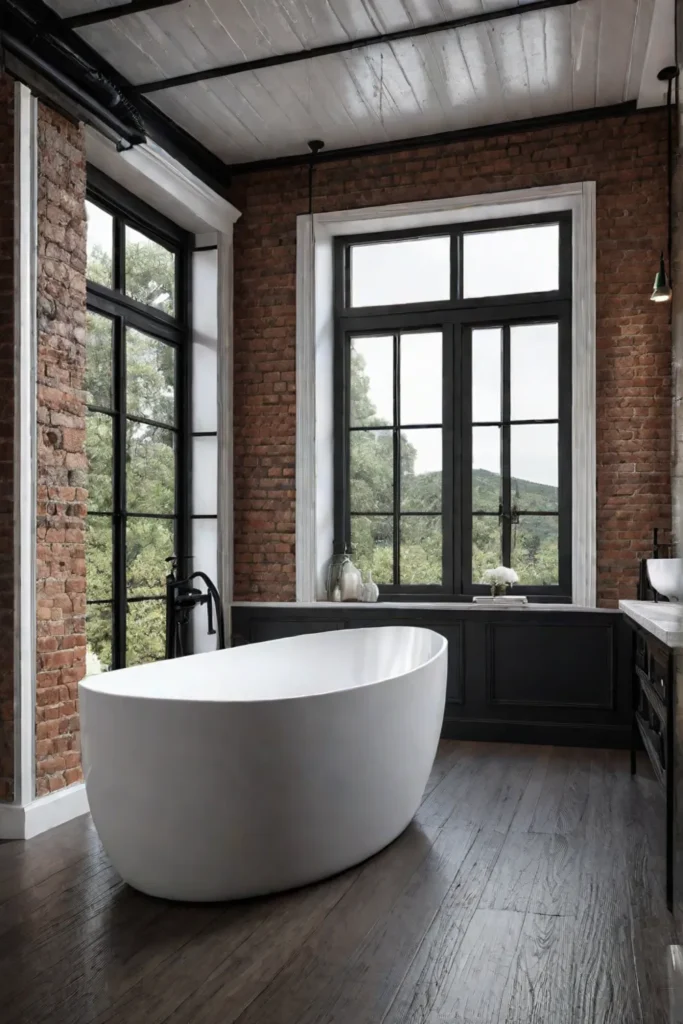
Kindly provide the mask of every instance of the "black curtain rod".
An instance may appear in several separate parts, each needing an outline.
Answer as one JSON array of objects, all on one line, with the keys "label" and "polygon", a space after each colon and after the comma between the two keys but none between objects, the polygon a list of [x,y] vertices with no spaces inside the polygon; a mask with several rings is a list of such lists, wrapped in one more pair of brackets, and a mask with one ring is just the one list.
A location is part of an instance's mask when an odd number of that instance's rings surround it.
[{"label": "black curtain rod", "polygon": [[284,65],[383,44],[416,38],[437,33],[496,21],[504,18],[573,5],[579,0],[534,0],[521,6],[499,10],[487,11],[472,15],[420,26],[414,26],[377,35],[302,50],[199,71],[142,84],[134,87],[134,92],[141,95],[217,78],[223,78],[246,72]]},{"label": "black curtain rod", "polygon": [[117,19],[124,16],[143,12],[163,7],[175,5],[182,0],[129,0],[131,1],[81,14],[63,18],[62,25],[74,29]]},{"label": "black curtain rod", "polygon": [[74,102],[86,112],[94,117],[101,126],[105,126],[119,145],[125,141],[129,147],[146,142],[145,133],[134,124],[124,122],[108,107],[97,99],[74,79],[58,70],[35,51],[11,34],[3,32],[0,38],[8,53],[14,55],[26,68],[31,69],[49,81],[66,97]]},{"label": "black curtain rod", "polygon": [[[3,37],[7,37],[12,22],[12,35],[27,48],[33,51],[52,40],[58,44],[47,58],[43,74],[48,82],[52,81],[68,103],[68,98],[58,84],[64,76],[71,78],[74,60],[68,56],[68,50],[72,51],[77,63],[86,65],[98,71],[119,89],[125,98],[131,95],[133,85],[72,29],[42,0],[0,0],[0,57]],[[215,154],[174,121],[152,102],[141,97],[133,102],[144,122],[146,134],[220,195],[227,197],[229,186],[229,173],[226,164]]]},{"label": "black curtain rod", "polygon": [[[408,150],[439,146],[481,138],[535,131],[544,128],[611,118],[631,116],[636,113],[648,115],[662,111],[663,106],[637,109],[637,102],[633,100],[618,104],[542,116],[520,120],[473,127],[434,134],[387,141],[348,148],[325,150],[314,158],[316,163],[340,161]],[[230,165],[228,169],[231,177],[254,172],[307,165],[311,159],[309,154],[297,154],[292,156],[279,157]]]}]

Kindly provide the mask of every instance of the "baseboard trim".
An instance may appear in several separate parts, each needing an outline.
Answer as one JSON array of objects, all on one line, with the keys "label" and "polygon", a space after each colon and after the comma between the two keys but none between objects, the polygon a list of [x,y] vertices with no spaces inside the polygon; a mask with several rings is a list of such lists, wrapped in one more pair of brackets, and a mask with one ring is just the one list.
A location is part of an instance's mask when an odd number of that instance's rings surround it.
[{"label": "baseboard trim", "polygon": [[42,797],[38,798],[23,806],[12,804],[0,804],[0,840],[29,839],[87,813],[89,806],[84,783],[78,783]]},{"label": "baseboard trim", "polygon": [[627,749],[630,745],[631,731],[629,726],[616,726],[589,724],[546,723],[474,720],[446,717],[444,721],[441,734],[442,738],[488,742],[501,742],[594,748]]}]

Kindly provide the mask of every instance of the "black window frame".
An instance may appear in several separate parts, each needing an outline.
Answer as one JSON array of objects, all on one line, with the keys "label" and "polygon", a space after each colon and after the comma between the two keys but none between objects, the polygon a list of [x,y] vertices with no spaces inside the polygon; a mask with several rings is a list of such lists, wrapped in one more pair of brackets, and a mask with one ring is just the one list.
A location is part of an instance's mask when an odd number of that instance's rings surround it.
[{"label": "black window frame", "polygon": [[[443,577],[440,585],[380,585],[380,600],[412,601],[422,599],[438,601],[469,601],[474,595],[488,593],[485,585],[471,582],[472,534],[472,456],[471,331],[478,327],[504,327],[503,361],[509,366],[509,330],[515,323],[558,322],[559,395],[558,530],[559,581],[557,585],[515,587],[515,591],[542,603],[572,603],[572,307],[572,215],[570,211],[548,213],[364,235],[345,236],[335,239],[333,255],[334,307],[334,393],[333,397],[334,445],[334,552],[351,551],[351,516],[349,496],[350,378],[350,338],[365,334],[372,335],[437,330],[443,333]],[[451,294],[448,300],[386,306],[351,307],[346,301],[350,294],[350,251],[355,244],[450,236]],[[463,299],[463,236],[469,232],[559,224],[559,285],[558,290]],[[499,515],[508,538],[511,534],[513,515],[511,491],[506,483]],[[394,521],[394,554],[399,547],[397,517]],[[505,542],[503,555],[509,565],[509,541]],[[393,516],[397,516],[397,501],[395,497]],[[509,432],[509,407],[506,426]]]},{"label": "black window frame", "polygon": [[[166,600],[163,593],[127,596],[126,535],[129,518],[174,520],[175,553],[181,566],[187,564],[191,542],[191,267],[193,236],[95,168],[87,166],[86,199],[113,217],[112,288],[86,279],[87,310],[112,320],[112,404],[110,409],[88,404],[87,411],[110,415],[113,421],[113,509],[111,513],[88,510],[88,517],[100,516],[112,520],[112,599],[86,599],[86,614],[89,607],[110,605],[112,614],[112,670],[126,666],[128,604]],[[175,497],[173,514],[130,512],[126,506],[126,427],[131,420],[175,433]],[[175,425],[128,414],[126,406],[126,329],[128,325],[175,348]],[[172,315],[125,295],[125,229],[127,225],[175,253],[174,311]]]}]

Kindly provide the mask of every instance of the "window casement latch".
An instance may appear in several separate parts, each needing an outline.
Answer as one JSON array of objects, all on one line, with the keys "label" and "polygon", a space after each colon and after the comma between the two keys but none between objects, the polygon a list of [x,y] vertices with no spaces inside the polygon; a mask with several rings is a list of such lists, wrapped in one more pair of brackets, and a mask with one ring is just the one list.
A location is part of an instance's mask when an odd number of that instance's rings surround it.
[{"label": "window casement latch", "polygon": [[499,519],[509,521],[511,525],[515,525],[519,524],[520,516],[517,506],[513,504],[511,512],[504,511],[502,501],[499,505],[498,515]]}]

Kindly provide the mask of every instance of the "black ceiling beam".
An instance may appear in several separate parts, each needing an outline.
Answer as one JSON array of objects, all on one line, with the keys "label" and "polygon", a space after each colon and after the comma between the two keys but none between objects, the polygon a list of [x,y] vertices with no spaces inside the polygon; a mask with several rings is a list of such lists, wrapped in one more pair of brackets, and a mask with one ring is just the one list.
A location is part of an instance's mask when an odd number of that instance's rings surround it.
[{"label": "black ceiling beam", "polygon": [[178,4],[182,0],[131,0],[127,2],[68,17],[62,19],[62,24],[67,27],[75,29],[114,20],[127,15],[140,13],[159,8]]},{"label": "black ceiling beam", "polygon": [[218,78],[223,78],[246,72],[269,68],[394,42],[421,37],[437,33],[496,21],[504,18],[577,4],[578,0],[534,0],[521,6],[499,10],[489,11],[421,26],[414,26],[373,36],[331,44],[209,69],[142,84],[133,88],[137,94],[146,94],[180,86]]},{"label": "black ceiling beam", "polygon": [[[326,149],[315,156],[315,164],[347,160],[424,148],[432,148],[475,139],[497,137],[529,132],[566,124],[587,122],[616,117],[627,117],[637,113],[644,115],[660,113],[663,107],[656,107],[638,109],[636,100],[618,104],[542,116],[448,131],[434,134],[385,141],[340,149]],[[231,165],[229,171],[232,179],[239,175],[300,166],[310,166],[311,153],[283,156]]]},{"label": "black ceiling beam", "polygon": [[[223,161],[151,102],[143,98],[135,98],[135,109],[144,123],[145,132],[167,152],[220,195],[227,197],[230,185],[228,168]],[[6,17],[0,19],[0,52],[4,32],[8,29],[6,13],[8,7],[23,15],[31,27],[21,40],[33,51],[42,39],[54,39],[64,43],[83,61],[100,72],[126,96],[132,94],[132,84],[79,36],[74,30],[64,26],[62,21],[43,0],[0,0],[0,14]],[[55,61],[56,76],[45,68],[45,76],[58,87],[59,70],[69,71],[66,59],[63,68]],[[79,117],[89,123],[94,123],[81,110]],[[45,91],[45,98],[54,104],[54,98]]]}]

